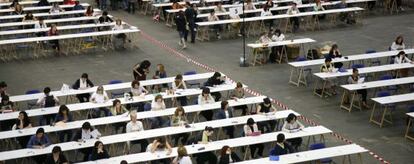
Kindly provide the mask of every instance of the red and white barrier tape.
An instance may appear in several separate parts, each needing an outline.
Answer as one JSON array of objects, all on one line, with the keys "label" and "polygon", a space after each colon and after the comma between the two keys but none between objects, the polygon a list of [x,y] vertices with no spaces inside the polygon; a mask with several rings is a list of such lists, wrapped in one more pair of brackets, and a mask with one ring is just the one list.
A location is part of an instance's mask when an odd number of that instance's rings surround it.
[{"label": "red and white barrier tape", "polygon": [[[146,39],[154,44],[164,48],[168,51],[172,53],[174,55],[183,58],[189,63],[194,64],[208,71],[215,72],[220,72],[204,64],[200,63],[185,55],[172,48],[165,44],[157,40],[151,36],[142,31],[141,30],[141,35]],[[345,142],[350,144],[353,143],[351,140],[347,139],[338,133],[333,132],[330,134],[341,140]],[[390,164],[390,163],[370,150],[369,154],[379,161],[384,164]],[[309,124],[313,126],[315,126],[319,125],[318,123],[303,116],[298,117],[303,120]],[[248,93],[255,96],[265,96],[256,91],[249,88],[245,88],[244,90]],[[280,102],[272,98],[272,102],[284,110],[288,110],[289,109],[287,106]],[[228,81],[229,80],[233,82],[235,81],[233,80],[228,77]]]}]

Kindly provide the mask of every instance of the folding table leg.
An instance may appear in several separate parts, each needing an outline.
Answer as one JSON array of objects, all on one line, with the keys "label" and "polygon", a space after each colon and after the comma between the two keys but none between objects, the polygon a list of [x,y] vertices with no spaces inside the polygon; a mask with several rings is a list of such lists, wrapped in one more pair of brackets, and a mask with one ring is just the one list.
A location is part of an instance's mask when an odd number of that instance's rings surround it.
[{"label": "folding table leg", "polygon": [[409,133],[411,128],[412,122],[412,117],[410,117],[409,120],[405,134],[405,138],[409,139],[414,140],[414,137],[410,136]]}]

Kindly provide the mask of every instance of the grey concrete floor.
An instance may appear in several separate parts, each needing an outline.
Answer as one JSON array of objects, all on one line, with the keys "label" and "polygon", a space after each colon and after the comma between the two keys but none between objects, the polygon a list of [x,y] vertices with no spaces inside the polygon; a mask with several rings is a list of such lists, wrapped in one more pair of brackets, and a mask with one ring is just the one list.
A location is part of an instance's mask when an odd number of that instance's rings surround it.
[{"label": "grey concrete floor", "polygon": [[[405,127],[405,105],[400,105],[398,111],[394,113],[395,123],[381,128],[368,122],[370,110],[348,112],[339,109],[339,96],[323,99],[312,95],[312,89],[314,82],[308,87],[296,87],[288,84],[290,68],[287,64],[270,64],[262,66],[241,68],[238,64],[242,51],[241,44],[241,38],[208,42],[198,42],[194,44],[189,44],[189,48],[180,52],[200,62],[208,65],[226,74],[232,79],[243,82],[253,89],[278,100],[296,111],[376,153],[392,163],[414,163],[414,142],[403,139]],[[45,59],[17,61],[0,64],[0,79],[8,82],[9,86],[8,91],[13,95],[22,94],[29,89],[40,89],[48,85],[54,89],[59,89],[63,83],[71,84],[84,72],[89,73],[91,79],[97,84],[106,84],[109,80],[116,79],[127,81],[132,80],[131,69],[134,64],[145,59],[152,61],[154,70],[156,64],[161,63],[165,65],[169,76],[189,70],[196,70],[201,73],[206,71],[189,63],[141,37],[139,49],[129,50],[118,52],[93,52],[79,56],[53,57]],[[379,14],[364,18],[363,26],[342,26],[314,32],[300,32],[292,37],[311,37],[319,42],[332,41],[338,43],[342,53],[348,55],[363,53],[367,49],[386,50],[394,39],[396,35],[403,34],[409,47],[413,45],[414,27],[414,14],[410,12],[392,16]],[[112,14],[131,24],[135,25],[144,32],[150,35],[174,49],[178,49],[178,35],[175,29],[168,28],[162,22],[158,23],[153,22],[150,17],[137,14],[133,16],[124,12],[118,11]],[[363,159],[367,163],[380,163],[372,157],[366,154]],[[331,138],[330,143],[335,144],[344,142]],[[250,37],[246,42],[253,42],[258,38]],[[314,71],[319,69],[314,67]]]}]

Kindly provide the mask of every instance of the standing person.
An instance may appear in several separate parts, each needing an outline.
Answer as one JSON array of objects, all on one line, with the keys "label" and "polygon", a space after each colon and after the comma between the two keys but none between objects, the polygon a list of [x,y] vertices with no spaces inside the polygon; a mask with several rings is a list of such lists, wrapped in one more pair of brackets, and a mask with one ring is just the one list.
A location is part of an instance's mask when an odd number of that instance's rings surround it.
[{"label": "standing person", "polygon": [[[342,56],[342,54],[340,52],[337,44],[333,44],[329,52],[328,57],[329,58],[333,59],[336,58],[341,58]],[[338,69],[342,68],[343,64],[342,62],[335,62],[334,65],[334,67]]]},{"label": "standing person", "polygon": [[[243,88],[243,84],[241,82],[237,82],[236,87],[232,92],[231,95],[231,99],[236,100],[234,101],[238,101],[238,99],[245,98],[245,92]],[[240,109],[242,110],[242,114],[244,117],[247,113],[247,109],[248,109],[247,105],[241,105],[239,106],[235,106],[234,109]]]},{"label": "standing person", "polygon": [[[179,89],[183,90],[187,89],[187,87],[185,81],[183,81],[183,78],[181,74],[178,74],[175,78],[174,82],[172,84],[172,89],[175,91]],[[176,98],[180,103],[181,106],[186,106],[188,104],[187,99],[187,97],[185,96],[181,96]]]},{"label": "standing person", "polygon": [[54,146],[52,150],[52,154],[48,155],[45,161],[45,164],[69,164],[69,162],[66,157],[63,153],[60,146]]},{"label": "standing person", "polygon": [[[206,87],[202,89],[202,93],[198,96],[198,103],[199,105],[210,104],[215,102],[213,98],[210,93],[210,89]],[[214,112],[211,110],[207,110],[199,112],[207,121],[211,121],[213,118]]]},{"label": "standing person", "polygon": [[146,80],[146,76],[149,72],[149,67],[151,66],[151,62],[147,60],[142,61],[141,63],[137,63],[133,68],[133,73],[134,79],[139,81],[144,80]]},{"label": "standing person", "polygon": [[[173,126],[180,126],[182,127],[187,125],[188,124],[188,120],[187,118],[184,110],[183,107],[179,106],[180,107],[177,107],[175,111],[173,117],[172,115],[171,124]],[[179,143],[180,138],[181,140],[181,144],[186,144],[188,139],[189,135],[188,133],[180,133],[182,134],[177,134],[172,137],[174,140],[175,145],[178,145]]]},{"label": "standing person", "polygon": [[[220,72],[215,72],[212,77],[211,77],[206,81],[205,86],[215,87],[215,86],[219,85],[224,84],[225,81],[224,80],[223,81],[224,77],[222,77]],[[215,100],[216,101],[220,101],[221,97],[221,93],[219,92],[213,92],[215,93],[210,94],[214,96]]]},{"label": "standing person", "polygon": [[[110,109],[112,116],[121,115],[125,113],[128,113],[128,110],[122,105],[120,100],[116,99],[115,99],[111,108]],[[118,123],[112,124],[115,130],[115,134],[118,134],[119,129],[123,128],[121,132],[124,133],[125,131],[125,129],[123,127],[127,126],[125,122],[120,122]]]},{"label": "standing person", "polygon": [[[228,119],[233,117],[233,109],[230,107],[229,106],[227,101],[222,101],[221,104],[221,110],[218,111],[217,114],[216,118],[219,119]],[[226,132],[229,137],[230,138],[234,138],[234,133],[235,127],[233,126],[226,126],[228,127],[223,127],[223,128]]]},{"label": "standing person", "polygon": [[192,161],[190,157],[187,153],[187,151],[185,147],[181,145],[177,148],[177,152],[178,156],[174,158],[174,161],[173,159],[172,164],[192,164]]},{"label": "standing person", "polygon": [[94,147],[91,154],[90,158],[92,161],[102,159],[110,158],[110,157],[107,150],[104,147],[103,143],[100,141],[96,141],[94,145]]},{"label": "standing person", "polygon": [[[45,133],[44,129],[42,128],[37,129],[37,130],[35,135],[31,136],[28,143],[27,144],[27,148],[40,149],[46,148],[47,147],[52,144],[49,138]],[[40,155],[32,157],[34,161],[38,164],[43,164],[45,160],[46,155]]]},{"label": "standing person", "polygon": [[[81,78],[77,80],[76,81],[72,86],[72,89],[81,90],[83,90],[94,87],[94,85],[88,77],[88,75],[87,73],[83,73],[81,76]],[[77,94],[76,96],[78,99],[80,103],[87,102],[88,102],[90,97],[90,93],[84,93],[82,94]]]},{"label": "standing person", "polygon": [[[298,120],[297,122],[297,117],[295,114],[291,113],[292,114],[289,114],[287,118],[282,127],[282,131],[290,133],[294,133],[299,131],[303,129],[304,129],[303,123],[302,125]],[[292,138],[287,140],[290,144],[295,150],[296,151],[298,151],[298,149],[301,145],[302,141],[302,138],[298,137],[299,138]]]},{"label": "standing person", "polygon": [[183,11],[181,9],[175,17],[175,23],[177,27],[177,29],[180,39],[178,43],[181,47],[182,45],[182,49],[185,49],[187,47],[186,44],[185,34],[188,33],[187,28],[187,23],[188,23],[185,16]]},{"label": "standing person", "polygon": [[[298,17],[291,17],[290,20],[290,22],[293,22],[293,32],[295,32],[299,29],[300,23],[300,21]],[[295,3],[293,3],[291,7],[287,10],[287,14],[292,15],[294,15],[300,13],[299,9],[297,8],[297,4]]]},{"label": "standing person", "polygon": [[228,146],[227,145],[222,147],[220,155],[219,164],[227,164],[241,161],[240,157],[234,152],[233,153],[232,149]]},{"label": "standing person", "polygon": [[195,5],[196,4],[192,5],[191,6],[190,2],[186,2],[186,7],[185,14],[189,29],[187,30],[184,36],[184,38],[187,42],[188,31],[189,30],[191,34],[191,43],[195,43],[196,32],[196,28],[197,28],[195,23],[197,18],[197,12],[194,7]]},{"label": "standing person", "polygon": [[[59,105],[59,99],[55,96],[51,94],[50,95],[51,90],[49,87],[45,87],[43,91],[44,93],[37,101],[37,105],[38,105],[43,108],[48,108],[53,107],[57,105]],[[55,117],[55,114],[50,114],[42,116],[41,121],[40,119],[40,124],[43,125],[51,125],[51,123]]]},{"label": "standing person", "polygon": [[[245,137],[246,136],[254,136],[261,133],[260,132],[257,123],[256,124],[253,118],[249,118],[243,128]],[[256,150],[258,150],[257,153],[259,157],[261,157],[263,156],[264,144],[260,144],[249,145],[251,156],[252,159],[256,158],[255,157]]]},{"label": "standing person", "polygon": [[[137,113],[134,109],[132,112],[131,110],[130,117],[131,121],[126,125],[126,132],[129,133],[136,132],[140,132],[144,131],[143,123],[141,121],[137,120]],[[131,144],[140,144],[141,150],[140,148],[140,152],[145,152],[148,145],[148,141],[146,139],[142,139],[140,140],[128,141],[127,144],[128,148],[127,151],[128,155],[131,149]]]},{"label": "standing person", "polygon": [[[72,122],[73,120],[72,114],[70,113],[69,108],[65,105],[61,105],[59,109],[59,111],[54,120],[56,122],[52,125],[58,125],[69,122]],[[72,139],[72,130],[64,130],[66,131],[61,131],[57,132],[57,133],[59,137],[59,141],[62,142],[66,142]],[[65,135],[68,138],[66,139],[65,140]]]},{"label": "standing person", "polygon": [[[358,69],[357,68],[353,68],[353,73],[350,77],[349,75],[348,82],[348,84],[356,84],[360,83],[361,76],[360,78],[358,71]],[[368,109],[369,107],[367,104],[367,89],[359,89],[361,90],[357,90],[357,93],[361,95],[362,101],[363,108],[364,107]]]},{"label": "standing person", "polygon": [[[19,115],[15,122],[15,123],[12,128],[12,130],[21,130],[23,129],[32,128],[32,125],[30,119],[25,111],[21,111],[20,113],[19,111]],[[30,136],[24,136],[16,139],[21,147],[22,148],[26,148],[28,142],[30,138]]]},{"label": "standing person", "polygon": [[[59,40],[50,40],[49,42],[52,46],[52,47],[57,53],[57,55],[60,55],[61,54],[60,43],[59,45]],[[58,30],[56,24],[52,24],[50,30],[48,32],[48,36],[57,36],[59,35]]]},{"label": "standing person", "polygon": [[405,49],[405,46],[403,36],[399,35],[392,44],[390,48],[390,49],[394,51],[397,50],[401,50]]}]

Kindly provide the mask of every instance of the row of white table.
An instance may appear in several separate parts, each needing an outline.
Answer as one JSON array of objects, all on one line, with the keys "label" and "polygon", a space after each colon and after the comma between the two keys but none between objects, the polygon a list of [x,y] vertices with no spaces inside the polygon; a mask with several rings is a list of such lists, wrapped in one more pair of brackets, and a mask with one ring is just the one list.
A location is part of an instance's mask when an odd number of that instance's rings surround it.
[{"label": "row of white table", "polygon": [[[390,96],[382,97],[371,98],[372,101],[374,101],[374,104],[372,112],[371,111],[370,122],[371,122],[380,126],[381,127],[383,126],[385,122],[392,123],[391,120],[386,118],[387,112],[388,111],[390,106],[388,105],[392,104],[406,102],[414,101],[414,93],[408,93],[406,94],[394,95]],[[380,107],[380,111],[382,108],[382,112],[381,117],[379,121],[375,119],[375,116],[376,106],[378,103]]]},{"label": "row of white table", "polygon": [[[24,6],[23,11],[27,12],[29,11],[33,12],[43,10],[47,10],[52,8],[52,6],[34,6],[32,7],[25,7]],[[3,13],[7,13],[15,11],[14,9],[10,8],[6,9],[0,9],[0,14]],[[60,8],[64,9],[69,8],[67,9],[72,8],[75,6],[73,5],[59,5]],[[81,3],[80,5],[86,8],[86,7],[91,6],[87,3]]]},{"label": "row of white table", "polygon": [[411,113],[407,113],[407,115],[409,118],[409,120],[405,134],[405,138],[409,139],[414,141],[414,137],[410,135],[411,125],[412,127],[414,116],[414,112],[409,112]]},{"label": "row of white table", "polygon": [[[291,68],[291,72],[290,76],[289,83],[299,86],[301,82],[302,83],[305,84],[305,81],[303,81],[304,77],[304,71],[305,67],[318,66],[324,64],[325,59],[317,59],[315,60],[299,61],[287,63],[293,68]],[[344,56],[340,58],[334,58],[332,59],[332,63],[341,62],[351,62],[367,60],[389,57],[397,55],[400,51],[398,50],[396,51],[386,51],[373,53],[365,54],[360,54],[354,55]],[[404,50],[406,54],[412,54],[414,53],[414,49],[406,49]],[[297,72],[297,79],[297,81],[295,77],[295,72]]]},{"label": "row of white table", "polygon": [[[87,21],[92,21],[100,19],[98,15],[95,16],[88,16],[76,17],[66,18],[52,19],[48,19],[44,20],[44,23],[47,24],[52,24],[69,23],[73,23],[71,24]],[[33,25],[37,23],[37,21],[25,21],[23,22],[12,22],[2,23],[0,24],[0,28],[11,27],[16,27],[28,25]]]},{"label": "row of white table", "polygon": [[[333,72],[324,72],[314,73],[315,76],[319,78],[315,83],[314,94],[318,96],[323,97],[324,96],[325,88],[327,84],[327,79],[329,79],[341,77],[348,76],[352,75],[352,69],[347,69],[346,72],[341,72],[337,71]],[[359,74],[367,74],[381,72],[397,70],[401,69],[405,69],[414,68],[414,64],[408,63],[405,63],[401,64],[393,64],[383,65],[370,67],[358,68]],[[319,88],[319,79],[323,81],[322,88]],[[322,89],[321,93],[316,92],[318,89]]]},{"label": "row of white table", "polygon": [[[86,10],[74,10],[72,11],[66,11],[55,13],[51,13],[47,12],[45,13],[33,13],[33,16],[36,17],[45,17],[62,16],[67,16],[79,14],[85,14]],[[24,18],[26,14],[23,14],[19,15],[12,15],[0,16],[0,20],[18,19],[23,18]],[[97,13],[101,12],[102,11],[98,9],[94,9],[94,12]]]},{"label": "row of white table", "polygon": [[[184,90],[180,89],[175,91],[175,94],[168,94],[164,92],[154,94],[150,94],[143,96],[134,96],[132,100],[126,100],[123,98],[119,98],[122,104],[129,104],[142,102],[146,102],[154,100],[155,96],[162,95],[163,99],[168,99],[185,96],[189,96],[198,95],[202,93],[202,89],[188,89]],[[104,107],[108,107],[112,106],[112,101],[116,99],[111,99],[103,103],[98,103],[88,102],[73,104],[65,105],[72,111],[79,111],[89,109],[99,108]],[[55,114],[59,111],[59,106],[54,106],[56,107],[41,108],[29,110],[26,111],[29,117],[42,116],[42,115]],[[214,87],[209,87],[211,92],[215,92],[228,91],[233,90],[236,86],[235,82],[230,84],[226,84],[218,85]],[[17,119],[19,112],[4,113],[0,115],[0,121],[4,120]],[[248,86],[243,86],[246,87]]]},{"label": "row of white table", "polygon": [[[345,91],[343,94],[341,103],[340,107],[343,109],[347,110],[350,112],[354,106],[354,105],[354,101],[357,95],[357,90],[368,89],[377,88],[389,86],[400,85],[409,84],[414,83],[414,77],[405,77],[403,78],[399,78],[387,80],[382,80],[366,82],[355,84],[351,84],[341,85],[342,89],[343,87]],[[351,98],[349,104],[349,105],[344,104],[345,96],[347,96],[347,91],[351,92]],[[357,106],[355,106],[355,107],[359,107]]]},{"label": "row of white table", "polygon": [[[99,118],[83,120],[79,120],[71,122],[66,123],[60,126],[48,126],[50,125],[28,128],[29,129],[13,130],[0,132],[0,140],[5,139],[26,136],[35,134],[38,128],[44,128],[45,132],[48,133],[69,130],[81,128],[83,123],[88,122],[94,126],[108,125],[117,123],[122,122],[126,122],[130,121],[129,113],[122,114],[124,115],[111,116]],[[146,119],[156,117],[170,116],[174,114],[176,108],[168,108],[168,109],[157,111],[146,111],[137,113],[137,119]],[[186,114],[199,112],[203,111],[210,110],[220,109],[221,105],[221,102],[216,102],[211,104],[197,105],[183,106]],[[252,105],[263,102],[264,96],[257,97],[250,97],[236,100],[229,100],[229,106],[233,107],[241,105]]]},{"label": "row of white table", "polygon": [[[18,3],[21,5],[26,6],[33,5],[37,5],[39,1],[23,1]],[[48,0],[49,3],[54,3],[56,2],[61,3],[64,1],[62,0]],[[9,2],[11,3],[0,3],[0,6],[9,6],[13,3]]]},{"label": "row of white table", "polygon": [[347,144],[349,145],[344,145],[326,148],[319,149],[300,152],[289,154],[281,155],[279,156],[279,160],[275,161],[270,161],[269,157],[251,160],[239,162],[234,164],[250,164],[254,163],[267,164],[283,164],[300,163],[304,162],[320,160],[321,159],[337,157],[344,156],[343,162],[344,162],[346,157],[348,157],[351,162],[350,155],[357,154],[358,154],[359,160],[361,164],[363,163],[362,158],[362,153],[368,152],[368,150],[356,144]]},{"label": "row of white table", "polygon": [[[57,97],[69,96],[74,95],[87,93],[91,93],[95,92],[98,86],[96,86],[91,88],[85,89],[81,89],[75,90],[77,89],[61,90],[53,91],[49,94],[51,94]],[[176,77],[166,77],[168,78],[152,79],[151,79],[140,81],[140,85],[143,86],[149,86],[154,85],[165,84],[174,82],[175,78]],[[36,100],[40,97],[43,96],[43,93],[38,93],[36,94],[28,94],[22,95],[10,96],[10,101],[17,102],[23,101]],[[205,73],[201,73],[192,75],[184,75],[183,77],[183,81],[190,81],[207,79],[213,76],[214,72],[209,72]],[[124,83],[102,85],[105,91],[119,90],[124,89],[131,88],[131,82],[122,82]],[[221,74],[222,76],[226,76],[222,73]]]},{"label": "row of white table", "polygon": [[[332,131],[322,126],[316,126],[312,127],[306,127],[301,131],[294,133],[279,132],[275,132],[263,134],[259,136],[251,136],[229,139],[211,142],[207,144],[199,144],[189,145],[185,146],[188,154],[190,155],[200,153],[219,150],[224,146],[230,146],[231,148],[246,147],[247,150],[249,145],[264,143],[275,142],[277,134],[284,134],[286,139],[296,138],[301,137],[308,137],[318,135],[323,135],[331,132]],[[98,160],[94,161],[84,162],[81,164],[91,164],[96,163],[100,164],[107,163],[118,163],[123,160],[125,160],[130,163],[143,162],[176,157],[177,155],[177,148],[173,148],[172,153],[167,155],[165,151],[160,151],[152,153],[150,152],[140,153],[114,157],[107,159]]]},{"label": "row of white table", "polygon": [[[97,139],[84,140],[83,142],[74,141],[56,144],[53,144],[45,148],[41,149],[30,149],[28,148],[10,151],[0,152],[0,161],[10,160],[15,159],[29,157],[51,153],[52,148],[55,146],[60,146],[63,151],[76,150],[84,148],[92,147],[97,140],[99,140],[107,145],[118,143],[124,143],[130,141],[153,138],[163,136],[168,136],[183,133],[188,133],[200,131],[204,130],[205,126],[210,126],[214,128],[218,128],[230,126],[242,125],[246,123],[249,118],[253,118],[256,122],[260,122],[272,120],[282,119],[286,118],[289,114],[293,113],[299,116],[299,114],[291,110],[285,110],[276,112],[272,115],[262,115],[260,114],[237,117],[226,119],[216,120],[191,124],[191,128],[187,128],[183,126],[173,127],[169,127],[147,130],[139,132],[135,132],[119,134],[101,137]],[[313,135],[330,133],[331,131],[321,126],[307,128],[315,128],[319,130],[309,130],[305,129],[301,132],[295,133],[290,133],[285,137],[289,138],[304,137],[301,135]],[[273,135],[272,137],[268,136],[274,140],[276,139]]]},{"label": "row of white table", "polygon": [[[305,51],[305,44],[310,44],[316,42],[316,41],[310,38],[301,38],[299,39],[293,39],[275,42],[263,43],[255,43],[247,44],[247,47],[250,47],[252,50],[252,65],[254,66],[257,62],[256,58],[258,57],[257,50],[259,48],[269,48],[278,46],[282,46],[281,54],[280,54],[279,58],[279,62],[280,64],[283,60],[284,59],[287,63],[288,61],[287,49],[286,46],[291,45],[300,45],[300,49],[298,49],[303,51],[301,52],[304,53]],[[299,51],[299,55],[300,54],[302,53]],[[263,54],[266,56],[267,56],[267,54]]]}]

